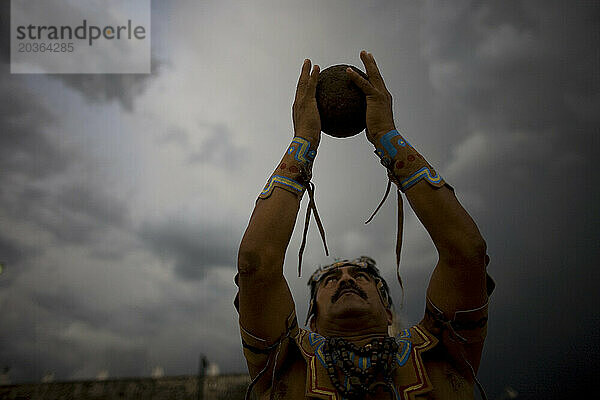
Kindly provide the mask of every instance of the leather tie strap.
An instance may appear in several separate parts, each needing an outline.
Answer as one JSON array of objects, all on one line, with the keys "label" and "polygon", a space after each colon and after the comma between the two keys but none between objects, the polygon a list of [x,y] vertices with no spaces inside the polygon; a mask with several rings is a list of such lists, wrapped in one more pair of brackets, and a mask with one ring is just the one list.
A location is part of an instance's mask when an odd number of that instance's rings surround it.
[{"label": "leather tie strap", "polygon": [[[401,191],[397,189],[397,195],[398,211],[396,248],[395,247],[396,257],[396,266],[397,278],[401,288],[403,290],[403,284],[402,279],[400,273],[400,265],[401,253],[403,238],[403,219],[404,215],[403,210],[403,201]],[[391,188],[392,180],[388,176],[388,181],[385,193],[381,201],[372,214],[365,222],[366,225],[371,222],[377,213],[385,202],[390,192]],[[404,295],[404,291],[402,290],[402,299],[401,304],[403,303]]]},{"label": "leather tie strap", "polygon": [[404,297],[403,282],[400,273],[400,266],[401,252],[403,241],[403,221],[404,217],[403,206],[403,199],[401,193],[401,191],[397,189],[397,201],[398,205],[397,210],[397,218],[398,216],[397,225],[396,253],[397,278],[399,283],[402,290],[402,294],[401,305],[403,304]]},{"label": "leather tie strap", "polygon": [[285,153],[281,161],[267,182],[260,194],[258,199],[266,199],[270,197],[275,187],[292,193],[300,199],[306,190],[309,194],[309,200],[306,212],[302,242],[299,251],[299,258],[298,273],[301,277],[301,267],[303,254],[306,244],[308,230],[311,214],[314,213],[315,218],[324,246],[326,255],[329,256],[323,225],[317,210],[314,198],[314,185],[311,181],[312,175],[312,165],[317,153],[317,149],[312,145],[310,141],[302,137],[295,136]]},{"label": "leather tie strap", "polygon": [[384,203],[388,196],[391,188],[391,181],[389,178],[388,181],[385,193],[382,199],[379,204],[368,219],[364,223],[367,224],[371,222],[374,217],[380,209]]},{"label": "leather tie strap", "polygon": [[302,241],[299,251],[298,276],[301,277],[301,267],[303,254],[306,244],[308,230],[311,214],[314,212],[315,219],[320,235],[322,239],[326,256],[329,256],[328,248],[326,243],[325,232],[323,225],[317,210],[316,205],[314,198],[315,194],[314,184],[309,181],[304,186],[309,195],[309,200],[305,217],[305,221]]}]

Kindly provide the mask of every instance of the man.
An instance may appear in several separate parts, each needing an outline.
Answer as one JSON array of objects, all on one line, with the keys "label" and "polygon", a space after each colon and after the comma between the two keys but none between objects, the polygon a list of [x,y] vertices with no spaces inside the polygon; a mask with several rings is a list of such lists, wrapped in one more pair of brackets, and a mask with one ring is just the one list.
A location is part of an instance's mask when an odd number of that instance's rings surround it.
[{"label": "man", "polygon": [[455,197],[454,192],[416,150],[396,131],[392,113],[392,100],[372,55],[362,50],[360,55],[369,79],[365,80],[349,68],[349,78],[367,95],[366,134],[391,179],[406,196],[412,208],[429,233],[439,253],[439,259],[429,282],[425,317],[420,323],[394,337],[388,337],[388,326],[392,323],[391,300],[388,288],[373,260],[367,257],[341,261],[319,269],[311,278],[310,331],[298,328],[293,299],[283,274],[284,259],[304,191],[309,190],[312,205],[311,168],[320,140],[320,119],[315,98],[319,67],[305,59],[298,83],[293,109],[294,139],[259,197],[239,249],[237,282],[239,289],[236,305],[239,311],[243,349],[253,382],[248,390],[259,398],[292,399],[316,398],[327,399],[459,399],[472,398],[486,331],[488,296],[492,289],[492,281],[486,282],[486,245],[476,225]]}]

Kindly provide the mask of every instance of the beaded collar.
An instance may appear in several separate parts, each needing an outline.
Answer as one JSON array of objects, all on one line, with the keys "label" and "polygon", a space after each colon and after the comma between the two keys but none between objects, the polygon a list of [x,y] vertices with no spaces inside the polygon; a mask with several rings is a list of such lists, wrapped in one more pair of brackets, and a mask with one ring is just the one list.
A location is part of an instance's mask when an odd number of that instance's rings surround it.
[{"label": "beaded collar", "polygon": [[366,395],[375,393],[377,387],[382,386],[387,390],[393,391],[393,372],[395,356],[399,347],[394,338],[390,337],[375,338],[365,345],[360,347],[345,339],[338,337],[328,337],[322,347],[325,360],[327,372],[333,385],[345,399],[364,399]]}]

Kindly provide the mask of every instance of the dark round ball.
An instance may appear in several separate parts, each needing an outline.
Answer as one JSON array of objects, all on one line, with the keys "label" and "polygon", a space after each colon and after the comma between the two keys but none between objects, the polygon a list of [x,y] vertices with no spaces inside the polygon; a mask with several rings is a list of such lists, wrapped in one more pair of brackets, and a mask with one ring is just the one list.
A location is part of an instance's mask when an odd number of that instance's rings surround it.
[{"label": "dark round ball", "polygon": [[365,129],[366,125],[366,98],[360,89],[347,75],[346,68],[350,67],[364,78],[368,79],[366,74],[354,66],[339,64],[327,68],[320,72],[316,90],[316,99],[321,121],[321,130],[325,133],[331,136],[342,138],[353,136]]}]

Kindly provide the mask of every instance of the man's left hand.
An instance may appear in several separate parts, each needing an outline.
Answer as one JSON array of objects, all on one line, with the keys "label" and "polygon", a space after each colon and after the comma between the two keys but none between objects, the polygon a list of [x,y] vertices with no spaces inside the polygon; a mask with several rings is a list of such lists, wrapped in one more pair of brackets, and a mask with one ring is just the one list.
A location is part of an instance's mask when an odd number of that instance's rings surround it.
[{"label": "man's left hand", "polygon": [[372,54],[364,50],[360,52],[360,57],[365,67],[368,76],[368,80],[364,79],[355,71],[350,68],[347,69],[347,73],[350,78],[362,91],[365,94],[367,107],[366,112],[366,133],[368,140],[373,143],[377,138],[395,128],[392,109],[392,96],[387,89]]}]

